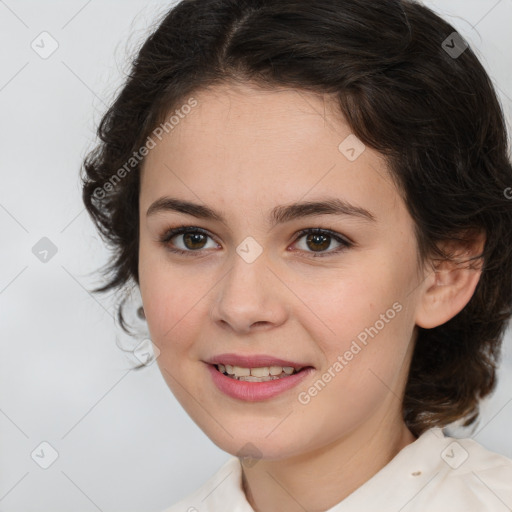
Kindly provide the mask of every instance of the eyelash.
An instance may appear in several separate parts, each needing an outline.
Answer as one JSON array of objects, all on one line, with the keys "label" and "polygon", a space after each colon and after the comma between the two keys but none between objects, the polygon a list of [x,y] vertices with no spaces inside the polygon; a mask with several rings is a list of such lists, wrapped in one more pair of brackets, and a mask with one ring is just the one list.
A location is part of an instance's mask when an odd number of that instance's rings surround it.
[{"label": "eyelash", "polygon": [[[326,252],[316,253],[312,251],[303,251],[310,254],[313,258],[330,256],[341,252],[352,247],[354,243],[330,230],[318,228],[309,228],[297,232],[294,244],[304,236],[309,234],[330,236],[330,237],[342,245],[336,249]],[[171,247],[169,243],[171,239],[180,234],[197,233],[213,238],[207,231],[201,228],[192,226],[179,226],[179,227],[168,229],[160,238],[160,242],[171,252],[187,256],[192,256],[196,253],[201,252],[201,249],[195,250],[184,250]]]}]

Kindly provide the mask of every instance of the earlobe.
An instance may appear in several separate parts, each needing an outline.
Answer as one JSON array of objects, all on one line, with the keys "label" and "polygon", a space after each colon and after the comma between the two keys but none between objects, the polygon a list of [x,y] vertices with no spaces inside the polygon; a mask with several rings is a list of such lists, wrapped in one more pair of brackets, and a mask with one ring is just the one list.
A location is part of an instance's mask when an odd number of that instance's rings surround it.
[{"label": "earlobe", "polygon": [[424,282],[417,308],[416,323],[419,327],[430,329],[443,324],[458,314],[467,304],[473,295],[481,276],[483,265],[483,260],[481,256],[485,242],[485,237],[480,233],[472,240],[470,248],[467,244],[455,246],[454,242],[447,243],[439,246],[452,258],[443,260],[434,265]]}]

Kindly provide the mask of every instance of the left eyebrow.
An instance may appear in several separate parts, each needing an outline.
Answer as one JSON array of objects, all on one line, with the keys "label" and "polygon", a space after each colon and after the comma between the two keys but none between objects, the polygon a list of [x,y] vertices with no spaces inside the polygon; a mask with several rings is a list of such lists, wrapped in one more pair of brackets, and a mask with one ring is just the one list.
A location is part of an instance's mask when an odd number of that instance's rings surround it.
[{"label": "left eyebrow", "polygon": [[[349,216],[356,217],[363,220],[375,222],[376,218],[374,214],[368,210],[351,204],[342,199],[329,197],[319,201],[301,202],[288,205],[277,206],[271,211],[267,219],[268,224],[272,227],[278,224],[289,222],[296,219],[320,215],[328,215]],[[210,207],[191,202],[170,197],[161,197],[151,204],[146,213],[146,217],[152,215],[158,212],[173,211],[193,216],[200,219],[212,220],[226,224],[226,220],[222,213],[216,211]]]}]

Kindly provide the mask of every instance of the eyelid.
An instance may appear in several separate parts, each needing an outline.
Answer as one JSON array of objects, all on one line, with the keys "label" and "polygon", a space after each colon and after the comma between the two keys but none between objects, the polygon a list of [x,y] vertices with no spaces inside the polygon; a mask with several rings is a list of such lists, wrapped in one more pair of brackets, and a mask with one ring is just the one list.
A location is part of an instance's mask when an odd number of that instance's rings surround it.
[{"label": "eyelid", "polygon": [[[301,230],[294,234],[293,244],[297,243],[303,236],[310,234],[319,234],[328,236],[341,244],[339,248],[322,252],[306,251],[298,250],[299,253],[306,253],[308,258],[313,257],[326,257],[338,254],[356,245],[356,243],[346,236],[330,229],[317,227],[315,228],[306,228]],[[199,256],[205,249],[191,250],[185,250],[170,247],[169,243],[172,238],[189,233],[200,233],[210,238],[216,242],[215,238],[208,230],[196,226],[186,225],[182,225],[174,228],[170,228],[164,231],[159,240],[170,252],[188,256]]]}]

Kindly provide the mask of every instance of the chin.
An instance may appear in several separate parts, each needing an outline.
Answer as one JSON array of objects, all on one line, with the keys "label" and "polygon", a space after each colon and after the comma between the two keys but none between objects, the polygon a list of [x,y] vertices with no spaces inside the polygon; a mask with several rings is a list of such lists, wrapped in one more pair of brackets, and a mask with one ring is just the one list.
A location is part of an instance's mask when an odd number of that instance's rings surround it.
[{"label": "chin", "polygon": [[[272,428],[266,428],[240,429],[230,429],[228,424],[222,424],[230,434],[219,428],[215,428],[215,432],[210,432],[204,428],[203,430],[213,443],[222,450],[234,456],[246,459],[252,459],[256,460],[260,459],[273,460],[283,459],[303,453],[304,448],[304,444],[298,440],[291,439],[290,434],[283,429],[279,435],[277,431],[271,432],[278,422],[273,422]],[[269,431],[273,434],[268,435]]]}]

